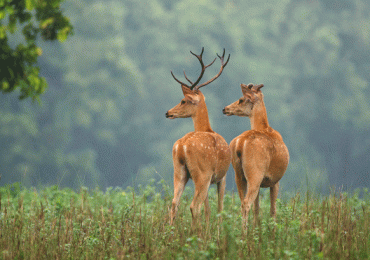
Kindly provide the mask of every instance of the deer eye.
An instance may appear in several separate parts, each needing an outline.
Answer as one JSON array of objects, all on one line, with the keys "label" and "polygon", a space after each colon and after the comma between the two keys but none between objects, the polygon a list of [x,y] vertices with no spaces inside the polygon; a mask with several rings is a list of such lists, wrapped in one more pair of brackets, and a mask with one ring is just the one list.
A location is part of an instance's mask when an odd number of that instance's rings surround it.
[{"label": "deer eye", "polygon": [[240,105],[243,101],[243,99],[239,99],[239,103]]},{"label": "deer eye", "polygon": [[182,105],[186,103],[186,101],[182,100],[181,103]]}]

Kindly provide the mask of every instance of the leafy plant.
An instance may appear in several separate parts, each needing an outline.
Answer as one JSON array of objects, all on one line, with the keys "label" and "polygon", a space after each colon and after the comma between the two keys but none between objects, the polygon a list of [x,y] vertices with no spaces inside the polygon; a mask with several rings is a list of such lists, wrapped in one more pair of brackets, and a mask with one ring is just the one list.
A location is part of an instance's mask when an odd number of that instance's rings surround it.
[{"label": "leafy plant", "polygon": [[[0,58],[4,67],[0,70],[0,90],[4,93],[11,92],[18,88],[20,89],[20,100],[28,97],[39,100],[39,96],[47,89],[47,83],[45,79],[39,75],[40,69],[36,66],[37,58],[42,55],[42,49],[36,45],[38,37],[45,41],[52,41],[57,40],[61,42],[65,41],[72,32],[72,26],[69,22],[69,19],[62,14],[60,4],[65,0],[2,0],[0,3]],[[22,34],[23,41],[14,43],[14,37],[10,36],[15,33]]]},{"label": "leafy plant", "polygon": [[[215,192],[212,188],[209,196],[212,214],[209,228],[203,221],[201,235],[195,234],[191,231],[191,217],[188,209],[191,197],[190,190],[186,190],[174,226],[168,224],[168,208],[171,203],[171,198],[161,194],[163,190],[162,183],[149,185],[137,192],[130,188],[124,190],[119,188],[109,189],[104,192],[98,189],[90,190],[83,188],[78,192],[68,189],[59,189],[55,186],[40,190],[19,188],[16,194],[12,193],[13,188],[20,185],[7,186],[0,189],[0,255],[2,259],[121,259],[131,258],[140,259],[315,259],[366,259],[370,257],[369,196],[360,198],[355,194],[332,193],[329,197],[319,197],[307,196],[303,199],[298,195],[280,200],[277,206],[277,220],[269,218],[269,196],[261,196],[261,210],[259,220],[256,224],[250,224],[247,232],[241,229],[240,202],[235,194],[225,193],[225,209],[221,214],[215,214],[217,209]],[[355,206],[361,201],[361,211]]]}]

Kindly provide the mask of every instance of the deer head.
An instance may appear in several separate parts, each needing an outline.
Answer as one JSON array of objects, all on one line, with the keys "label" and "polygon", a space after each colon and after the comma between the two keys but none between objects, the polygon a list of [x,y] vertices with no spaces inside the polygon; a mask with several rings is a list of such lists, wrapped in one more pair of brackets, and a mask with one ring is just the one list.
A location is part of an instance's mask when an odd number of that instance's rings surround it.
[{"label": "deer head", "polygon": [[181,118],[193,117],[196,113],[199,105],[201,104],[205,104],[205,98],[203,94],[199,91],[194,91],[189,88],[189,87],[182,85],[181,86],[184,96],[180,103],[171,109],[166,113],[166,117],[170,119]]},{"label": "deer head", "polygon": [[252,111],[255,106],[263,101],[263,95],[260,89],[264,86],[263,84],[255,85],[251,83],[247,85],[241,83],[241,88],[243,95],[241,98],[223,109],[223,113],[228,116],[234,115],[242,117],[250,117],[252,113]]},{"label": "deer head", "polygon": [[209,64],[205,66],[202,60],[202,55],[204,51],[204,47],[203,47],[200,55],[197,55],[190,51],[199,61],[202,67],[201,72],[198,78],[194,83],[189,79],[184,70],[184,75],[186,80],[191,84],[190,86],[178,80],[171,71],[173,77],[181,86],[184,96],[180,103],[173,108],[167,111],[166,117],[171,119],[178,118],[195,117],[199,110],[205,109],[205,98],[203,94],[198,89],[209,84],[219,77],[229,61],[230,57],[230,53],[227,60],[224,64],[225,48],[222,56],[217,55],[221,62],[221,67],[219,73],[209,80],[201,84],[197,85],[202,78],[206,69],[213,64],[216,58]]}]

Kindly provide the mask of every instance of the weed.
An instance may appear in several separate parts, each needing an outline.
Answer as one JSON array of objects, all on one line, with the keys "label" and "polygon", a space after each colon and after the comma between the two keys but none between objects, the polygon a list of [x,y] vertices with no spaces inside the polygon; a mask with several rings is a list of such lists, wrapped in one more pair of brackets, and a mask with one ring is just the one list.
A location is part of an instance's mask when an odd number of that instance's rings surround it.
[{"label": "weed", "polygon": [[346,193],[333,193],[327,197],[321,197],[312,193],[279,199],[277,203],[277,220],[269,218],[269,198],[261,193],[261,211],[257,224],[250,224],[247,234],[242,228],[239,198],[233,193],[225,193],[224,211],[217,214],[217,197],[214,189],[210,190],[211,221],[208,228],[203,218],[201,236],[195,235],[191,230],[191,216],[189,208],[192,196],[189,189],[185,190],[174,226],[168,225],[168,212],[172,197],[170,187],[163,182],[140,187],[136,193],[133,188],[109,188],[104,192],[98,189],[90,190],[82,187],[78,193],[70,189],[60,189],[56,186],[48,187],[38,191],[33,188],[27,189],[17,184],[0,187],[0,259],[236,259],[370,259],[370,197],[367,190],[362,191],[356,190],[352,196]]}]

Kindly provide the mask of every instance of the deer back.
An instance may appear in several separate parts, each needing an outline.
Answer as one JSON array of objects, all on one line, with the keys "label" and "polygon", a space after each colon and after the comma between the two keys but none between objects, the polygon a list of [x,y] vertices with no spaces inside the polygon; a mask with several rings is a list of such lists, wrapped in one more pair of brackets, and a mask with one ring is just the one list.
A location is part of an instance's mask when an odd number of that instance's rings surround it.
[{"label": "deer back", "polygon": [[[213,173],[212,182],[216,182],[223,177],[229,166],[231,158],[230,150],[227,143],[223,137],[214,132],[190,132],[183,137],[176,141],[173,147],[173,158],[177,158],[182,165],[185,165],[190,174],[197,171]],[[189,177],[194,178],[194,175]]]}]

